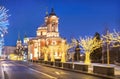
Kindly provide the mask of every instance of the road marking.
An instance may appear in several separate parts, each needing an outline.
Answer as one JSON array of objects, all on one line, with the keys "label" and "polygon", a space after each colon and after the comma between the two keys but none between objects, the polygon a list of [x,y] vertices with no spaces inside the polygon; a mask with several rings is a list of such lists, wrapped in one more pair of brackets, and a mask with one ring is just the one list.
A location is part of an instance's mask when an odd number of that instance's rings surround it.
[{"label": "road marking", "polygon": [[13,66],[15,65],[11,64],[4,64],[6,63],[2,64],[4,67]]},{"label": "road marking", "polygon": [[6,64],[2,64],[4,67],[9,66]]},{"label": "road marking", "polygon": [[54,72],[58,75],[60,75],[60,73],[58,72]]},{"label": "road marking", "polygon": [[[57,78],[47,74],[36,70],[35,69],[29,68],[31,70],[44,75],[52,79],[57,79]],[[23,66],[28,68],[29,67],[21,64],[16,63],[12,62],[16,65],[18,65]],[[7,65],[6,63],[5,65]]]},{"label": "road marking", "polygon": [[39,71],[35,70],[31,68],[28,68],[31,70],[42,74],[49,77],[49,78],[56,79],[57,79],[57,78],[47,74]]}]

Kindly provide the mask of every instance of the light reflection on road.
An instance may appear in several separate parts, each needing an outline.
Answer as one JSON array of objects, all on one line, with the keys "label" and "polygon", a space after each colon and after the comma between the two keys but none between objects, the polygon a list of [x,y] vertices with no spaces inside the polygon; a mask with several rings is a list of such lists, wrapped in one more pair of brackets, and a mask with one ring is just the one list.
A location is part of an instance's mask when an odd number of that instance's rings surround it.
[{"label": "light reflection on road", "polygon": [[13,61],[4,61],[2,62],[2,66],[3,66],[5,71],[7,74],[9,79],[101,79],[103,78],[96,77],[89,75],[77,73],[68,71],[66,71],[58,69],[47,67],[41,65],[29,63],[29,64],[25,62]]}]

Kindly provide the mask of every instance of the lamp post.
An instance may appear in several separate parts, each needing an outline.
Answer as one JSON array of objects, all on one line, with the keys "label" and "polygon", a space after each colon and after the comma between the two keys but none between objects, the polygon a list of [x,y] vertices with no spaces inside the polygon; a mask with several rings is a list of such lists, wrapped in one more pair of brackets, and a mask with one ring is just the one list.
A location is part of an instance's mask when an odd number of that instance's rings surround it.
[{"label": "lamp post", "polygon": [[109,47],[110,43],[112,40],[112,34],[109,33],[109,31],[107,31],[107,35],[106,35],[102,37],[106,39],[104,40],[103,38],[103,43],[105,41],[107,45],[107,63],[109,66],[110,62],[110,58]]}]

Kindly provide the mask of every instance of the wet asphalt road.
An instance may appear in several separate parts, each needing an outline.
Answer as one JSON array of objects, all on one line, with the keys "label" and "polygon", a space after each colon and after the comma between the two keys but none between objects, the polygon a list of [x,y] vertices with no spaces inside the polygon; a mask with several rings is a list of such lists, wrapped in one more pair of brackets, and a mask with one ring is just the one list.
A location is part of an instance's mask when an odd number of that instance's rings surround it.
[{"label": "wet asphalt road", "polygon": [[18,61],[2,61],[1,64],[2,64],[2,68],[5,72],[5,78],[8,79],[103,79],[101,78],[89,75],[79,73],[68,71],[58,69],[54,68],[46,67],[42,65],[35,64],[29,63]]}]

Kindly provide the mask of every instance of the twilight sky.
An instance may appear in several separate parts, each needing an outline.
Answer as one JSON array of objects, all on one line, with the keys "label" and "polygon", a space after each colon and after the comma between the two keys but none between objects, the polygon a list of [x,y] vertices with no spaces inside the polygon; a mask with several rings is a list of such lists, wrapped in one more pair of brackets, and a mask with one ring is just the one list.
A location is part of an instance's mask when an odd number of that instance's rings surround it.
[{"label": "twilight sky", "polygon": [[120,30],[120,0],[0,0],[0,6],[5,6],[8,10],[9,8],[9,12],[8,12],[11,16],[9,17],[9,21],[10,25],[8,27],[8,33],[5,37],[5,45],[11,46],[15,46],[18,37],[18,33],[20,33],[21,41],[23,38],[25,33],[26,33],[28,37],[35,37],[36,35],[36,31],[39,26],[44,23],[44,18],[46,10],[46,6],[48,8],[48,12],[50,12],[52,7],[54,8],[55,12],[59,18],[59,30],[61,37],[65,37],[69,41],[72,37],[79,38],[81,35],[82,37],[91,35],[90,36],[94,35],[95,32],[99,32],[101,34],[103,33],[106,27],[110,29],[112,32],[112,29],[116,29]]}]

